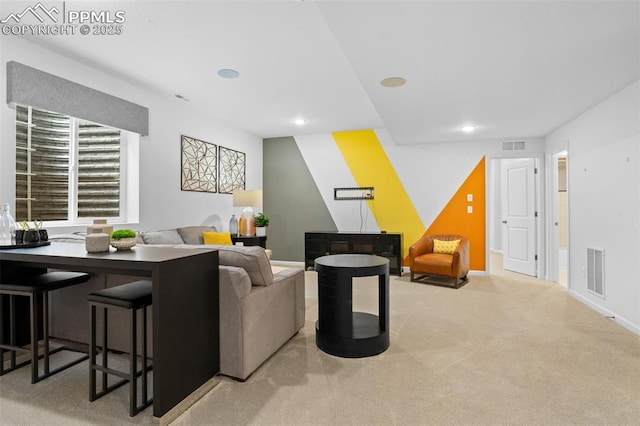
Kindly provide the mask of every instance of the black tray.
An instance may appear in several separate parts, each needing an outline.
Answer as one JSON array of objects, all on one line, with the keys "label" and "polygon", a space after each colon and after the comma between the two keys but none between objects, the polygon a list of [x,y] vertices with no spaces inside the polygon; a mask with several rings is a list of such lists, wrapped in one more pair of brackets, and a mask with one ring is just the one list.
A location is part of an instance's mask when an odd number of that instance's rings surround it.
[{"label": "black tray", "polygon": [[33,248],[37,247],[50,245],[52,243],[49,241],[39,241],[41,242],[32,243],[28,243],[5,245],[0,245],[0,249],[10,249],[29,248]]}]

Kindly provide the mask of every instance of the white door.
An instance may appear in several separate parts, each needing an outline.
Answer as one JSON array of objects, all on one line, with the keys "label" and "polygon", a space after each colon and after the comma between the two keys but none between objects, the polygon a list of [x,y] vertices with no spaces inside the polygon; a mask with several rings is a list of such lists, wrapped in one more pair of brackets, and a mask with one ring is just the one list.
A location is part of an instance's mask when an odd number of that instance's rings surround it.
[{"label": "white door", "polygon": [[535,172],[535,161],[532,157],[522,159],[502,160],[501,164],[502,186],[502,192],[503,260],[503,269],[530,275],[536,277],[536,245]]}]

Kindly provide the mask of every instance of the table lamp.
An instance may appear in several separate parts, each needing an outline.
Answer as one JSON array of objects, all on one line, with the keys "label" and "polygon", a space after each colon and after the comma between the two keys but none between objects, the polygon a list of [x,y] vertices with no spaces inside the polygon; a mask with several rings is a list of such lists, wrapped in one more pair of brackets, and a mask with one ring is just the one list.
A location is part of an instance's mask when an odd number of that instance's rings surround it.
[{"label": "table lamp", "polygon": [[240,217],[238,227],[238,234],[241,236],[254,236],[256,232],[254,211],[252,207],[262,207],[262,190],[238,190],[233,192],[233,206],[236,207],[245,207],[244,208]]}]

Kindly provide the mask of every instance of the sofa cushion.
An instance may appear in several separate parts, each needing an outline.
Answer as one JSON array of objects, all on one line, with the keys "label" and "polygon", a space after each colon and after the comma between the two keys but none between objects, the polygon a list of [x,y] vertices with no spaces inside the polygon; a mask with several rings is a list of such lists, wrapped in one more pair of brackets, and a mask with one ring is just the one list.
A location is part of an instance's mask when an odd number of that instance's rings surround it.
[{"label": "sofa cushion", "polygon": [[140,234],[145,244],[182,244],[183,241],[179,233],[174,229],[170,230],[156,231],[149,231],[141,232]]},{"label": "sofa cushion", "polygon": [[[269,260],[266,254],[265,249],[259,246],[208,245],[203,245],[199,247],[205,247],[217,250],[219,255],[219,265],[240,267],[246,271],[253,286],[269,286],[273,283],[274,277]],[[188,249],[199,248],[193,245],[184,244],[174,247]]]},{"label": "sofa cushion", "polygon": [[202,233],[205,232],[216,232],[216,228],[212,226],[193,226],[189,227],[185,227],[176,229],[182,239],[179,243],[183,242],[186,244],[204,244],[204,241]]},{"label": "sofa cushion", "polygon": [[227,232],[219,233],[215,232],[203,232],[204,244],[232,245],[231,233]]}]

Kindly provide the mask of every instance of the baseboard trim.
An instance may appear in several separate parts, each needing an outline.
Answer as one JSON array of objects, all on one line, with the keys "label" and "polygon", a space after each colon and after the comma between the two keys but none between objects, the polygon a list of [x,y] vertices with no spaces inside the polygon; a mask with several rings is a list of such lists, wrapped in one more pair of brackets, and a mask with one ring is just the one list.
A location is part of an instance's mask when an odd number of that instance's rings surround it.
[{"label": "baseboard trim", "polygon": [[182,414],[218,384],[219,384],[221,380],[219,376],[215,376],[206,382],[180,402],[160,418],[154,417],[154,420],[158,421],[160,426],[167,426],[178,418]]},{"label": "baseboard trim", "polygon": [[573,290],[568,290],[569,295],[598,312],[607,317],[612,317],[613,320],[618,324],[632,332],[640,336],[640,326],[637,325],[617,314],[586,298]]}]

